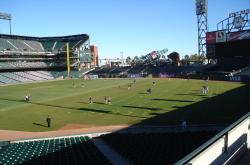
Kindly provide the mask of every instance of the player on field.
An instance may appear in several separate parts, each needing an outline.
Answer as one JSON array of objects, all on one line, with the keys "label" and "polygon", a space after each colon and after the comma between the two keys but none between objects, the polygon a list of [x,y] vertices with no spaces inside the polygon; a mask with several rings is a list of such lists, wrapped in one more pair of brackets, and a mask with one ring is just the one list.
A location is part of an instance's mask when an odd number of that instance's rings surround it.
[{"label": "player on field", "polygon": [[89,104],[92,104],[93,102],[93,100],[91,96],[89,98]]},{"label": "player on field", "polygon": [[29,94],[25,96],[25,101],[28,102],[30,101],[31,97]]},{"label": "player on field", "polygon": [[49,115],[48,116],[46,119],[47,125],[49,129],[51,126],[51,119]]},{"label": "player on field", "polygon": [[148,90],[147,88],[147,93],[150,94],[151,94],[152,91],[150,87]]},{"label": "player on field", "polygon": [[156,81],[153,81],[153,85],[155,86],[156,85]]},{"label": "player on field", "polygon": [[128,84],[128,90],[130,90],[131,86],[131,84]]},{"label": "player on field", "polygon": [[106,95],[104,98],[105,100],[105,104],[108,104],[108,99]]},{"label": "player on field", "polygon": [[182,129],[186,129],[187,127],[187,123],[184,119],[181,124]]},{"label": "player on field", "polygon": [[108,104],[111,105],[111,97],[109,95],[108,100]]}]

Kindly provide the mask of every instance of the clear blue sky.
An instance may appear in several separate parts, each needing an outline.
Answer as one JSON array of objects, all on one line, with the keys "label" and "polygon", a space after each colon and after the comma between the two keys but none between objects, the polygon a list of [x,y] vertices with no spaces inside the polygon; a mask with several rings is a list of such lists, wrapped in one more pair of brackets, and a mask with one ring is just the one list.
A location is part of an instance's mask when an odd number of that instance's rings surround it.
[{"label": "clear blue sky", "polygon": [[[186,54],[197,53],[198,49],[197,38],[197,19],[195,13],[195,0],[0,0],[0,12],[4,12],[12,14],[12,28],[13,34],[33,36],[54,36],[78,34],[86,33],[90,35],[91,44],[96,44],[99,48],[99,54],[100,58],[119,58],[122,51],[125,57],[128,56],[134,57],[146,54],[153,50],[160,50],[168,47],[170,52],[175,51],[179,52],[183,56]],[[221,20],[227,17],[230,12],[237,11],[250,8],[250,0],[208,0],[208,14],[209,30],[216,30],[216,24]],[[7,21],[0,20],[0,33],[9,33]]]}]

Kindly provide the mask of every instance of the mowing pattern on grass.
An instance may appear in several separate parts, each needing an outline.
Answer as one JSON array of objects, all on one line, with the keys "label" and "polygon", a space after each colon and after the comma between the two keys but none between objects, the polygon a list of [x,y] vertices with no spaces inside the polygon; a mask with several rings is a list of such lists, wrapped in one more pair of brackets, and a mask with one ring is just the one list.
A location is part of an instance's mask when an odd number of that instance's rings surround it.
[{"label": "mowing pattern on grass", "polygon": [[[179,124],[181,120],[185,120],[189,123],[226,123],[231,122],[246,112],[250,101],[250,89],[248,85],[237,83],[209,81],[209,93],[206,95],[201,94],[201,87],[205,85],[205,82],[201,80],[155,79],[140,79],[134,84],[132,79],[86,80],[75,79],[73,80],[62,80],[58,81],[6,86],[0,86],[0,129],[6,129],[28,131],[41,131],[56,130],[69,123],[75,124],[98,125],[138,124],[155,125],[160,125]],[[46,115],[50,115],[52,119],[52,128],[46,128]],[[111,105],[105,105],[104,96],[111,96]],[[31,102],[23,102],[25,95],[31,94]],[[89,105],[89,97],[92,97],[93,103]],[[147,90],[151,88],[152,93],[148,95]],[[132,87],[128,89],[130,82]],[[157,82],[154,87],[153,81]]]}]

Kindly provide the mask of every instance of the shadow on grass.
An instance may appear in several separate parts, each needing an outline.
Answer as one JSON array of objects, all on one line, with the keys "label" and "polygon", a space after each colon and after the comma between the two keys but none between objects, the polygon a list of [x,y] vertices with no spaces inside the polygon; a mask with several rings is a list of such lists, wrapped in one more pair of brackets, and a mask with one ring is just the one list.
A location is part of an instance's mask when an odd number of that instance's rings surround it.
[{"label": "shadow on grass", "polygon": [[145,95],[149,93],[146,92],[140,92],[137,94]]},{"label": "shadow on grass", "polygon": [[145,107],[131,106],[122,106],[120,107],[131,108],[139,109],[150,110],[161,110],[161,108],[155,108]]},{"label": "shadow on grass", "polygon": [[[198,95],[197,93],[179,94],[176,95],[186,95],[201,96],[205,99],[186,106],[180,107],[182,106],[171,106],[176,109],[165,113],[164,113],[158,115],[155,113],[151,115],[156,115],[156,116],[144,120],[135,125],[171,125],[180,124],[181,120],[186,120],[190,124],[229,124],[235,121],[239,118],[245,114],[250,111],[249,104],[250,106],[250,87],[247,83],[245,85],[237,88],[215,96],[211,97],[206,97],[203,95]],[[178,101],[177,99],[172,101]]]},{"label": "shadow on grass", "polygon": [[176,95],[189,96],[187,95],[194,96],[204,96],[206,95],[195,93],[189,93],[187,94],[176,94]]},{"label": "shadow on grass", "polygon": [[[67,106],[54,105],[43,103],[32,102],[32,101],[25,104],[32,104],[44,106],[60,108],[93,112],[107,114],[122,116],[134,117],[138,118],[142,118],[146,119],[137,124],[140,125],[164,125],[179,124],[181,120],[186,120],[190,124],[221,124],[230,123],[234,121],[246,113],[250,110],[249,106],[250,104],[250,86],[246,84],[246,85],[240,87],[226,92],[212,97],[207,97],[203,100],[183,107],[179,106],[171,106],[176,109],[171,111],[157,115],[151,118],[149,118],[138,116],[124,114],[107,110],[85,108],[65,107]],[[160,108],[141,107],[135,106],[121,106],[127,108],[135,108],[149,110],[160,110]],[[5,100],[19,102],[25,102],[22,100],[17,100],[5,98],[0,98],[0,100]],[[197,96],[197,93],[190,93],[186,94],[176,94],[179,95],[190,95]],[[173,100],[171,101],[189,102],[189,100]],[[165,99],[157,98],[158,99],[166,101]],[[205,97],[204,94],[200,96]]]},{"label": "shadow on grass", "polygon": [[183,100],[169,99],[164,99],[158,98],[154,98],[150,100],[164,101],[168,101],[179,102],[193,102],[195,101],[187,100]]},{"label": "shadow on grass", "polygon": [[101,102],[94,102],[96,101],[92,102],[95,104],[106,105],[105,103]]},{"label": "shadow on grass", "polygon": [[96,109],[82,108],[78,108],[78,110],[92,112],[99,113],[108,114],[121,116],[132,117],[140,118],[145,119],[145,117],[137,116],[133,115],[129,115],[123,114],[116,112],[105,110]]},{"label": "shadow on grass", "polygon": [[[145,119],[145,117],[137,116],[133,115],[129,115],[115,112],[107,110],[92,109],[88,108],[81,108],[69,107],[57,105],[53,105],[44,103],[40,103],[29,101],[31,102],[26,102],[28,104],[38,105],[50,107],[59,108],[65,109],[78,110],[91,112],[100,113],[115,115],[121,116],[132,117],[141,118]],[[25,101],[16,100],[14,99],[0,98],[0,100],[12,101],[17,102],[23,102]]]},{"label": "shadow on grass", "polygon": [[[186,120],[188,124],[228,124],[233,122],[246,113],[250,110],[249,106],[250,104],[250,85],[247,85],[231,90],[213,97],[206,98],[203,100],[198,102],[194,102],[193,104],[181,107],[179,106],[172,106],[177,109],[162,114],[153,112],[150,114],[155,116],[154,117],[146,119],[136,124],[132,125],[132,127],[140,125],[163,125],[180,124],[180,121]],[[114,113],[107,110],[102,110],[83,108],[78,109],[80,110],[93,112],[106,113]],[[179,95],[186,95],[199,96],[203,97],[205,95],[189,94],[176,94]],[[179,151],[173,154],[179,154],[181,155],[179,159],[183,156],[180,151],[176,150],[173,151]],[[121,106],[123,107],[132,108],[136,108],[133,106]],[[175,144],[170,143],[175,149]],[[186,144],[189,142],[184,139]],[[190,140],[196,140],[195,137]],[[143,153],[142,149],[139,153]],[[186,145],[185,150],[188,149]],[[143,107],[139,107],[140,110]],[[147,134],[143,136],[148,136]],[[117,141],[118,143],[122,141]],[[128,143],[123,143],[126,145]],[[144,138],[140,138],[140,140]]]},{"label": "shadow on grass", "polygon": [[42,127],[47,127],[49,126],[39,123],[31,123],[34,125]]}]

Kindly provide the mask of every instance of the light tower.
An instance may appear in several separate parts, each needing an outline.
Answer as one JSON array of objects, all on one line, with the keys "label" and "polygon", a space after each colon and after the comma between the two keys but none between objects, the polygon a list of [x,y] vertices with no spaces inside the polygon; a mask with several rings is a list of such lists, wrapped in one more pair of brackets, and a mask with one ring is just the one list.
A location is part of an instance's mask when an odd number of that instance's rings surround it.
[{"label": "light tower", "polygon": [[10,35],[12,33],[11,30],[11,20],[12,18],[10,14],[0,12],[0,19],[4,20],[8,20],[9,21],[9,25]]},{"label": "light tower", "polygon": [[196,0],[196,13],[197,17],[198,31],[198,55],[206,55],[206,32],[208,31],[208,27],[207,10],[207,6],[208,0]]}]

